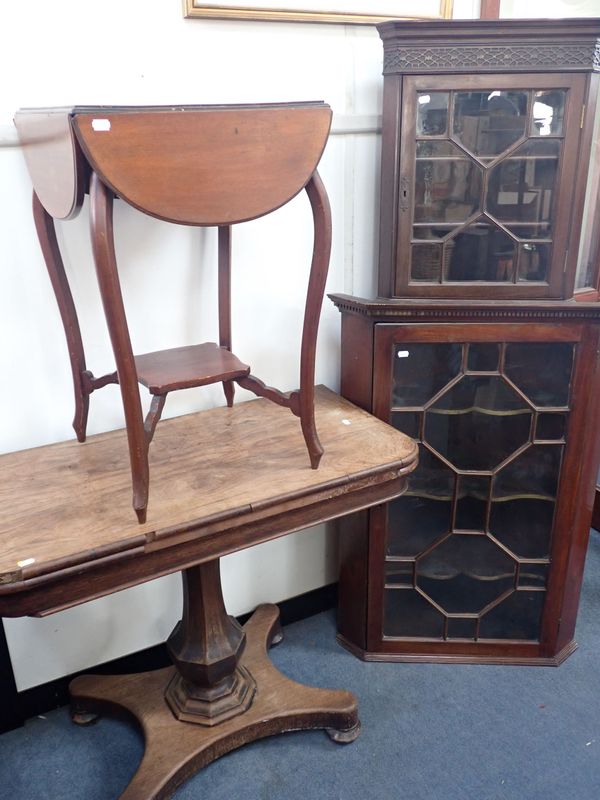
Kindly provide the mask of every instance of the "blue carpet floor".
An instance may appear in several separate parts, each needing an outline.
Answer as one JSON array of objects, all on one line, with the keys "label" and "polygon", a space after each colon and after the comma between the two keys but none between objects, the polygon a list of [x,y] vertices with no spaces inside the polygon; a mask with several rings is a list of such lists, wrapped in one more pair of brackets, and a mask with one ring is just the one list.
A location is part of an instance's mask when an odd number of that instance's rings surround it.
[{"label": "blue carpet floor", "polygon": [[[579,648],[560,668],[409,664],[365,664],[343,650],[335,643],[335,621],[332,613],[321,614],[286,628],[284,643],[271,651],[274,662],[283,672],[300,681],[318,686],[349,689],[358,695],[363,729],[358,741],[348,746],[335,745],[323,732],[292,733],[248,745],[220,759],[188,781],[174,795],[179,800],[344,800],[348,798],[427,800],[600,800],[600,694],[598,683],[600,648],[600,535],[592,533],[577,633]],[[87,729],[73,726],[65,709],[31,720],[23,729],[0,736],[0,798],[15,800],[113,800],[124,790],[142,754],[142,739],[130,725],[105,718]]]}]

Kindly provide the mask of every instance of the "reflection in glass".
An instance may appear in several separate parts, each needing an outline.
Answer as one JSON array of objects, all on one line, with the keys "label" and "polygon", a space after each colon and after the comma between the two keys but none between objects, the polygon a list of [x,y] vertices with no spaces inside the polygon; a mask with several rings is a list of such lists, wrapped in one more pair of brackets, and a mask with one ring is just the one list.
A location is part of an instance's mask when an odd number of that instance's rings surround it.
[{"label": "reflection in glass", "polygon": [[441,639],[443,637],[444,623],[444,616],[435,609],[433,605],[415,590],[411,589],[387,589],[384,593],[384,611],[383,630],[384,636],[431,638]]},{"label": "reflection in glass", "polygon": [[413,238],[416,240],[425,240],[440,241],[453,232],[459,225],[430,225],[421,223],[413,226]]},{"label": "reflection in glass", "polygon": [[393,585],[413,586],[414,561],[389,561],[385,563],[385,583]]},{"label": "reflection in glass", "polygon": [[397,408],[407,407],[413,408],[422,406],[441,390],[453,378],[459,373],[461,366],[463,345],[459,343],[428,344],[424,343],[395,344],[394,353],[393,384],[392,391],[392,407]]},{"label": "reflection in glass", "polygon": [[421,447],[418,468],[408,477],[406,493],[388,504],[387,555],[412,559],[442,535],[450,531],[452,516],[452,503],[454,492],[454,472],[426,449]]},{"label": "reflection in glass", "polygon": [[540,633],[541,616],[546,595],[544,591],[528,591],[519,590],[485,614],[480,623],[479,639],[500,639],[533,640],[539,639]]},{"label": "reflection in glass", "polygon": [[469,150],[477,156],[495,156],[500,154],[516,142],[525,134],[527,122],[527,109],[528,93],[523,91],[480,91],[478,92],[456,92],[454,98],[454,116],[453,135]]},{"label": "reflection in glass", "polygon": [[445,139],[429,139],[427,140],[418,140],[416,143],[416,156],[417,160],[425,158],[455,157],[463,159],[468,159],[467,154],[455,144],[449,140]]},{"label": "reflection in glass", "polygon": [[477,620],[473,618],[449,618],[447,626],[447,639],[474,639]]},{"label": "reflection in glass", "polygon": [[517,250],[517,243],[499,227],[481,217],[478,221],[462,229],[453,239],[454,248],[444,260],[444,281],[480,281],[509,282],[513,281]]},{"label": "reflection in glass", "polygon": [[448,92],[429,92],[425,93],[418,93],[417,98],[417,135],[427,136],[444,135],[447,131],[448,108],[449,98]]},{"label": "reflection in glass", "polygon": [[467,475],[460,475],[458,479],[455,524],[455,529],[485,531],[490,483],[490,479],[486,477]]},{"label": "reflection in glass", "polygon": [[485,202],[485,208],[493,217],[506,224],[515,234],[519,236],[518,223],[544,222],[550,223],[552,216],[552,206],[557,174],[560,145],[559,140],[530,140],[490,170]]},{"label": "reflection in glass", "polygon": [[535,438],[539,440],[563,440],[566,433],[567,413],[539,413],[537,421]]},{"label": "reflection in glass", "polygon": [[492,502],[489,528],[492,535],[518,557],[532,559],[549,557],[552,530],[555,506],[555,502],[547,498],[524,497],[516,499]]},{"label": "reflection in glass", "polygon": [[[469,158],[457,147],[447,142],[431,142],[426,143],[434,158],[416,158],[415,187],[414,222],[464,222],[480,208],[482,197],[482,170],[473,160]],[[453,157],[440,157],[441,154],[447,152],[449,147],[454,149]]]},{"label": "reflection in glass", "polygon": [[420,439],[420,426],[421,412],[393,412],[391,416],[391,424],[397,429],[409,436],[415,439]]},{"label": "reflection in glass", "polygon": [[546,588],[549,568],[549,564],[529,563],[524,562],[520,564],[518,583],[519,588]]},{"label": "reflection in glass", "polygon": [[466,375],[437,400],[425,413],[424,440],[457,468],[463,470],[492,470],[528,441],[531,429],[532,411],[523,399],[500,376],[486,376]]},{"label": "reflection in glass", "polygon": [[500,347],[498,343],[473,343],[468,346],[468,370],[475,372],[489,372],[498,370]]},{"label": "reflection in glass", "polygon": [[542,243],[525,243],[520,246],[519,271],[518,281],[544,281],[546,278],[551,259],[551,254],[552,250],[551,245]]},{"label": "reflection in glass", "polygon": [[535,445],[530,447],[502,469],[492,480],[492,500],[489,527],[490,533],[517,556],[523,558],[545,558],[549,556],[557,490],[563,446],[559,445]]},{"label": "reflection in glass", "polygon": [[442,253],[442,245],[431,245],[419,244],[411,246],[411,280],[418,281],[439,281],[441,275]]},{"label": "reflection in glass", "polygon": [[453,534],[437,546],[425,556],[417,561],[416,572],[417,585],[440,606],[449,613],[477,613],[514,586],[516,566],[515,561],[486,536]]},{"label": "reflection in glass", "polygon": [[563,135],[563,131],[565,104],[566,92],[563,90],[543,90],[534,93],[532,126],[531,125],[530,136],[546,136]]},{"label": "reflection in glass", "polygon": [[492,500],[500,499],[505,500],[525,497],[538,498],[545,500],[554,500],[556,496],[563,446],[551,444],[531,445],[497,473],[493,480],[492,491]]},{"label": "reflection in glass", "polygon": [[571,376],[573,366],[574,350],[573,344],[560,342],[547,342],[533,343],[511,343],[506,345],[505,366],[505,373],[529,398],[537,406],[555,407],[566,406],[569,400]]}]

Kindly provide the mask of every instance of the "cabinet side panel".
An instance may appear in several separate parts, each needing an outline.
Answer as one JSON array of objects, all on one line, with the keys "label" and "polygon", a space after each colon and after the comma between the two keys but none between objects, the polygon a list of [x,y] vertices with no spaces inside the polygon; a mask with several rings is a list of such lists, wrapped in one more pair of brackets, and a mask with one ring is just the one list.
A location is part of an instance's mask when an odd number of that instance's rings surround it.
[{"label": "cabinet side panel", "polygon": [[395,295],[396,275],[397,206],[399,157],[399,140],[402,93],[402,85],[400,76],[386,76],[384,83],[382,136],[380,225],[379,284],[378,289],[380,296],[391,297]]},{"label": "cabinet side panel", "polygon": [[339,521],[340,539],[340,572],[338,594],[338,633],[361,650],[366,650],[368,567],[369,537],[369,511],[362,511],[343,518]]},{"label": "cabinet side panel", "polygon": [[553,576],[559,587],[556,592],[557,610],[548,616],[558,621],[557,640],[552,652],[557,652],[572,640],[574,635],[586,554],[595,495],[596,477],[600,455],[600,438],[598,434],[600,422],[600,407],[597,399],[600,393],[600,364],[598,346],[600,332],[597,326],[589,327],[586,331],[577,362],[576,384],[573,401],[571,441],[580,445],[571,462],[564,465],[565,478],[559,490],[563,497],[573,499],[570,528],[564,527],[565,543],[557,555],[553,569]]},{"label": "cabinet side panel", "polygon": [[343,313],[342,317],[341,366],[341,392],[342,396],[368,412],[372,411],[373,348],[373,333],[374,327],[370,318],[364,317],[349,313]]}]

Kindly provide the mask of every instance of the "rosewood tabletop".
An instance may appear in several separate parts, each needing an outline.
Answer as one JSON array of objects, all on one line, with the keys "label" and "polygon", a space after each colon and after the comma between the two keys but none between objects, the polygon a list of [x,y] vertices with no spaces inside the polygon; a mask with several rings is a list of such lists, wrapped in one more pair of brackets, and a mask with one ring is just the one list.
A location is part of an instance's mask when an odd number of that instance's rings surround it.
[{"label": "rosewood tabletop", "polygon": [[166,420],[158,431],[152,455],[152,470],[160,478],[150,503],[147,522],[140,526],[132,516],[129,503],[129,464],[125,430],[92,436],[85,444],[70,441],[0,456],[0,614],[4,616],[42,615],[104,595],[351,512],[397,496],[405,487],[405,475],[414,468],[418,452],[412,440],[321,386],[317,392],[316,417],[327,452],[318,471],[310,469],[305,459],[302,433],[292,416],[283,408],[261,399]]}]

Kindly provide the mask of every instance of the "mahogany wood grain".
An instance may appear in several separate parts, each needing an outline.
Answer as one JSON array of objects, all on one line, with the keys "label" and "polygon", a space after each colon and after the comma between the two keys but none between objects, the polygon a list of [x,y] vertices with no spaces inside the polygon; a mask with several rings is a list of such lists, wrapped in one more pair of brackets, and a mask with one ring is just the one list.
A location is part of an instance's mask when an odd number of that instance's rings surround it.
[{"label": "mahogany wood grain", "polygon": [[150,453],[157,489],[153,495],[150,521],[140,526],[131,517],[128,501],[129,471],[125,430],[92,436],[83,446],[73,441],[0,456],[0,615],[36,614],[97,596],[240,549],[395,496],[403,491],[405,474],[415,467],[417,451],[412,440],[323,388],[317,389],[315,414],[326,450],[319,471],[310,470],[302,456],[305,447],[300,429],[290,412],[262,399],[163,421],[157,430]]},{"label": "mahogany wood grain", "polygon": [[139,355],[134,357],[138,381],[148,388],[152,394],[161,394],[176,390],[206,385],[221,380],[228,381],[249,374],[250,367],[242,363],[234,354],[214,343],[208,342],[203,344],[165,350]]},{"label": "mahogany wood grain", "polygon": [[[245,388],[288,408],[299,417],[312,468],[317,469],[323,452],[314,422],[314,377],[317,333],[331,250],[331,215],[327,195],[316,169],[325,146],[331,121],[331,108],[322,102],[238,106],[126,107],[82,107],[20,111],[25,142],[29,116],[35,118],[37,135],[32,147],[57,126],[70,132],[75,155],[72,169],[80,187],[90,172],[90,215],[92,246],[104,310],[115,357],[128,434],[133,490],[133,505],[141,524],[146,518],[149,489],[148,449],[169,391],[222,381],[228,407],[234,403],[234,380],[244,381]],[[134,357],[119,283],[113,233],[113,198],[116,194],[145,213],[177,223],[218,226],[219,347],[208,343]],[[231,224],[268,214],[306,188],[313,215],[314,241],[304,316],[300,362],[300,389],[289,394],[267,386],[231,353]],[[96,380],[86,369],[74,305],[66,281],[50,218],[44,219],[41,206],[37,208],[39,237],[52,275],[70,352],[77,404],[76,427],[79,440],[85,439],[89,392],[116,380],[110,375]],[[138,380],[157,396],[144,422],[137,384]],[[50,156],[43,147],[35,157],[41,162]],[[35,186],[40,176],[34,171],[30,174]],[[70,166],[59,160],[62,169]]]},{"label": "mahogany wood grain", "polygon": [[[331,122],[331,109],[323,103],[299,103],[286,106],[191,108],[180,113],[135,111],[79,113],[73,117],[74,129],[89,163],[113,192],[144,212],[168,221],[194,225],[226,225],[259,217],[283,205],[299,192],[309,180],[323,153]],[[100,116],[109,130],[94,130],[94,123]]]},{"label": "mahogany wood grain", "polygon": [[600,486],[596,486],[594,499],[594,503],[592,521],[592,526],[598,531],[600,531]]},{"label": "mahogany wood grain", "polygon": [[14,119],[34,190],[42,206],[49,215],[56,219],[66,219],[74,217],[79,213],[87,187],[87,169],[80,149],[77,145],[72,134],[68,107],[61,109],[25,109],[17,112]]},{"label": "mahogany wood grain", "polygon": [[115,252],[113,228],[113,194],[93,172],[90,187],[90,226],[93,251],[99,287],[116,364],[126,423],[133,489],[133,507],[141,524],[145,521],[147,509],[149,488],[148,440],[145,432],[135,364],[120,285]]},{"label": "mahogany wood grain", "polygon": [[316,169],[306,187],[313,215],[314,229],[313,253],[306,300],[301,345],[300,374],[299,409],[302,430],[308,449],[312,468],[317,469],[323,454],[323,448],[318,438],[314,416],[314,380],[317,338],[321,310],[329,266],[332,233],[331,212],[327,195],[319,174]]},{"label": "mahogany wood grain", "polygon": [[[219,226],[218,231],[218,302],[219,324],[219,342],[220,346],[231,352],[232,346],[231,307],[231,267],[232,235],[231,226]],[[228,407],[233,405],[235,389],[235,383],[231,380],[227,380],[222,383]]]},{"label": "mahogany wood grain", "polygon": [[[399,638],[383,635],[383,594],[386,522],[385,507],[374,506],[360,521],[341,520],[342,537],[349,532],[348,544],[342,550],[344,558],[339,596],[342,624],[339,638],[346,647],[367,660],[434,661],[438,662],[559,664],[575,649],[574,634],[600,451],[600,440],[596,435],[599,409],[596,398],[600,393],[600,303],[529,301],[484,301],[364,299],[340,295],[330,295],[343,314],[343,392],[387,422],[391,415],[392,355],[395,344],[415,342],[573,342],[577,353],[572,380],[568,429],[555,510],[550,558],[550,573],[539,641],[500,640],[472,641]],[[356,558],[368,554],[368,575],[355,568]],[[371,378],[370,392],[361,369],[362,362]],[[359,600],[367,592],[366,610]]]},{"label": "mahogany wood grain", "polygon": [[306,687],[282,675],[271,663],[266,649],[279,638],[278,609],[273,605],[259,607],[244,629],[248,643],[239,663],[252,674],[257,684],[257,691],[251,707],[243,713],[212,727],[182,723],[177,721],[164,701],[163,694],[174,673],[172,668],[130,676],[86,676],[75,679],[71,685],[74,714],[106,711],[129,718],[140,726],[145,740],[145,753],[132,781],[121,796],[121,800],[167,800],[180,784],[195,772],[221,756],[251,741],[288,731],[322,729],[336,742],[345,743],[355,740],[360,730],[356,700],[350,692]]},{"label": "mahogany wood grain", "polygon": [[70,360],[74,388],[75,408],[73,427],[80,442],[85,441],[87,420],[89,409],[89,394],[93,389],[89,383],[84,383],[84,376],[88,376],[81,333],[74,303],[57,240],[54,219],[46,210],[34,191],[32,204],[34,221],[38,237],[63,324]]},{"label": "mahogany wood grain", "polygon": [[[481,9],[483,19],[415,22],[394,19],[377,26],[384,48],[384,87],[383,98],[379,291],[381,296],[469,299],[564,299],[573,297],[592,140],[592,132],[600,77],[597,73],[597,56],[600,25],[599,19],[535,20],[498,20],[498,0],[486,0]],[[552,247],[544,280],[519,280],[516,270],[512,281],[474,279],[483,272],[474,271],[472,280],[444,280],[442,249],[421,251],[435,257],[435,270],[428,280],[412,279],[414,195],[416,174],[417,92],[533,91],[562,89],[565,96],[563,128],[559,134],[563,140],[552,197]],[[459,218],[448,217],[447,224],[457,223],[450,238],[461,243],[461,233],[484,212],[491,214],[487,197],[488,178],[511,152],[507,148],[490,171],[488,162],[482,175],[482,193],[468,225],[458,229]],[[514,153],[528,140],[526,133],[512,145]],[[530,57],[537,47],[550,56]],[[598,272],[595,268],[591,288],[597,288]],[[436,192],[453,191],[439,182]],[[433,211],[429,223],[443,221]],[[446,135],[454,140],[453,132],[447,129]],[[447,257],[450,247],[443,247]]]},{"label": "mahogany wood grain", "polygon": [[246,643],[245,632],[235,619],[227,615],[222,594],[219,559],[183,571],[184,600],[182,617],[167,641],[167,649],[177,671],[167,688],[165,697],[174,715],[180,720],[210,726],[217,725],[232,717],[244,712],[252,703],[256,690],[256,684],[251,674],[238,664]]}]

